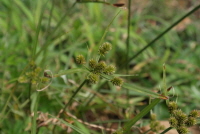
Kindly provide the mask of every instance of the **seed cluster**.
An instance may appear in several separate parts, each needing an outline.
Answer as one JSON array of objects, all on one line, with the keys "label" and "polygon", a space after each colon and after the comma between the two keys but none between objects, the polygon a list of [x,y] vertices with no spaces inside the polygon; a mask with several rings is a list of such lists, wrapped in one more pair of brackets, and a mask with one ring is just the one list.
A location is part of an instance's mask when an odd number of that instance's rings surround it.
[{"label": "seed cluster", "polygon": [[[116,69],[117,68],[113,65],[108,65],[104,62],[106,61],[100,61],[96,60],[93,58],[91,58],[88,63],[90,72],[87,77],[87,78],[89,82],[89,83],[93,84],[97,83],[101,75],[102,74],[109,75],[113,75],[115,73]],[[98,51],[100,56],[105,56],[105,54],[109,52],[112,48],[112,45],[110,43],[106,42],[107,43],[104,43],[100,46]],[[117,86],[121,86],[123,84],[123,80],[122,79],[118,77],[115,77],[110,80],[110,81],[113,85]],[[76,63],[79,64],[83,64],[87,63],[85,61],[85,57],[82,55],[78,55],[76,58]]]},{"label": "seed cluster", "polygon": [[40,75],[42,71],[42,70],[41,68],[36,66],[36,65],[32,60],[29,64],[29,70],[31,71],[28,71],[19,77],[18,80],[20,83],[30,83],[36,85],[34,84],[41,83],[45,83],[49,81],[49,78],[48,78],[44,76],[40,76]]},{"label": "seed cluster", "polygon": [[198,111],[196,110],[191,111],[189,114],[190,115],[186,115],[181,109],[178,109],[178,107],[176,103],[177,102],[172,101],[168,103],[168,108],[171,115],[169,119],[169,122],[172,128],[173,127],[177,129],[175,130],[177,130],[179,134],[187,134],[188,132],[188,128],[186,127],[190,127],[196,124],[196,119],[199,115],[198,116]]},{"label": "seed cluster", "polygon": [[157,132],[157,134],[160,130],[164,130],[165,128],[163,124],[162,126],[158,120],[157,122],[156,115],[157,114],[151,114],[151,118],[150,127],[153,132]]}]

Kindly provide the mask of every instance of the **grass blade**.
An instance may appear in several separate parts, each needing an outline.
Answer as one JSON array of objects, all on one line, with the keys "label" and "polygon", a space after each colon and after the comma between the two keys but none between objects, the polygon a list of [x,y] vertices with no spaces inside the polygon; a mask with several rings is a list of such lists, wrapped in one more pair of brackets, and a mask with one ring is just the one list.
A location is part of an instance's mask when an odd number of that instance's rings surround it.
[{"label": "grass blade", "polygon": [[156,100],[152,101],[153,102],[146,107],[136,116],[130,121],[126,124],[125,124],[123,128],[123,132],[124,134],[128,132],[134,124],[149,112],[155,105],[159,103],[161,99],[157,99],[159,98],[155,99]]},{"label": "grass blade", "polygon": [[125,83],[122,85],[122,87],[130,90],[134,90],[135,91],[146,95],[150,95],[151,97],[163,99],[167,99],[167,97],[163,96],[162,96],[159,94],[151,91],[137,86],[133,84]]}]

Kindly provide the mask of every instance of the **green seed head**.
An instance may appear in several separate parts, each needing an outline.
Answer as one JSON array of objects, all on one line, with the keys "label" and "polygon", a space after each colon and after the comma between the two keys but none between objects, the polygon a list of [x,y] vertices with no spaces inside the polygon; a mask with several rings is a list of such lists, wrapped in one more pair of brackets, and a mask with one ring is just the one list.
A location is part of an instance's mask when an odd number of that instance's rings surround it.
[{"label": "green seed head", "polygon": [[190,127],[196,124],[196,119],[193,117],[189,117],[187,121],[185,123],[187,127]]},{"label": "green seed head", "polygon": [[182,126],[180,127],[178,127],[177,130],[179,134],[187,134],[188,133],[188,129],[186,127]]},{"label": "green seed head", "polygon": [[178,123],[177,119],[174,117],[170,117],[169,120],[170,125],[173,127],[177,127]]},{"label": "green seed head", "polygon": [[198,110],[192,110],[189,115],[189,117],[194,117],[195,118],[199,117],[199,115]]},{"label": "green seed head", "polygon": [[110,43],[106,42],[102,44],[99,48],[99,54],[103,56],[107,53],[108,53],[108,50],[109,52],[112,48],[112,45]]},{"label": "green seed head", "polygon": [[156,120],[156,114],[151,114],[151,120],[154,121]]},{"label": "green seed head", "polygon": [[113,78],[112,80],[110,80],[113,85],[118,86],[122,86],[123,82],[123,80],[121,78],[117,77]]},{"label": "green seed head", "polygon": [[111,65],[110,65],[106,67],[104,71],[105,74],[110,75],[114,74],[115,72],[115,68],[116,70],[115,66]]},{"label": "green seed head", "polygon": [[76,58],[76,63],[79,64],[85,64],[85,59],[83,55],[78,55]]},{"label": "green seed head", "polygon": [[158,132],[160,129],[160,123],[157,121],[151,121],[150,126],[151,130],[155,132]]},{"label": "green seed head", "polygon": [[172,101],[168,103],[168,108],[170,113],[171,113],[179,107],[177,106],[176,102]]},{"label": "green seed head", "polygon": [[102,61],[98,63],[94,69],[94,73],[99,74],[103,72],[104,72],[104,71],[106,68],[106,63],[103,61]]},{"label": "green seed head", "polygon": [[89,62],[89,66],[93,69],[96,67],[97,63],[97,61],[93,59],[90,59]]},{"label": "green seed head", "polygon": [[87,77],[87,78],[91,84],[93,84],[97,83],[97,82],[99,79],[99,75],[92,73],[90,73]]},{"label": "green seed head", "polygon": [[179,109],[180,110],[174,110],[173,113],[174,116],[177,120],[179,125],[180,125],[184,124],[187,119],[187,115],[184,113]]}]

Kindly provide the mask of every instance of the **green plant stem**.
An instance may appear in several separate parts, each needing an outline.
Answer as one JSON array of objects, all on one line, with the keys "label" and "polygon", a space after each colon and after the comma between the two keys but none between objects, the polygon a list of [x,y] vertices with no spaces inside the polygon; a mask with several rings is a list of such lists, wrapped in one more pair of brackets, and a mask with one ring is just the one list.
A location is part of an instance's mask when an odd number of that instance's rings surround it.
[{"label": "green plant stem", "polygon": [[164,134],[173,128],[174,127],[170,127],[166,129],[162,132],[159,134]]},{"label": "green plant stem", "polygon": [[34,114],[32,120],[31,130],[31,134],[36,134],[37,132],[37,125],[36,121],[37,117],[37,112],[39,101],[39,92],[36,92],[36,97],[35,95],[36,99],[34,103],[32,100],[33,105],[34,104],[33,108],[33,112]]},{"label": "green plant stem", "polygon": [[[130,25],[131,11],[131,0],[129,0],[128,3],[128,16],[127,23],[128,21],[127,28],[127,33],[126,48],[126,74],[129,74],[129,70],[128,72],[129,68],[129,61],[128,63],[129,55],[129,51],[130,43],[129,45],[130,41]],[[129,104],[129,91],[130,90],[126,89],[127,103],[127,107]]]},{"label": "green plant stem", "polygon": [[38,44],[39,32],[40,34],[42,20],[44,13],[45,8],[48,1],[43,5],[41,14],[40,15],[39,21],[36,28],[36,32],[34,45],[32,51],[32,59],[35,59],[36,57],[35,58]]},{"label": "green plant stem", "polygon": [[30,112],[31,114],[31,91],[32,85],[33,84],[29,83],[28,95],[29,103],[29,109],[30,111],[28,113]]},{"label": "green plant stem", "polygon": [[126,62],[127,60],[126,65],[126,74],[128,74],[128,69],[129,71],[128,66],[129,53],[130,41],[130,25],[131,11],[131,0],[129,0],[128,3],[128,16],[127,23],[128,21],[127,28],[127,33],[126,48]]},{"label": "green plant stem", "polygon": [[[67,107],[71,104],[73,99],[80,90],[84,85],[87,81],[87,80],[88,79],[84,80],[80,86],[79,86],[71,97],[68,102],[65,106],[63,110],[60,114],[63,114],[66,110]],[[56,125],[55,124],[52,130],[53,134],[55,134]]]},{"label": "green plant stem", "polygon": [[84,85],[87,81],[88,80],[84,80],[80,86],[79,86],[71,97],[67,104],[65,106],[62,113],[65,111],[67,107],[71,104],[73,99],[80,90]]},{"label": "green plant stem", "polygon": [[113,22],[118,15],[121,11],[120,9],[115,16],[114,16],[109,24],[106,28],[104,33],[98,45],[99,47],[101,45],[110,27]]},{"label": "green plant stem", "polygon": [[195,7],[190,11],[175,22],[160,34],[154,39],[143,48],[130,58],[129,61],[130,62],[139,55],[145,50],[149,47],[153,45],[154,43],[155,45],[155,42],[163,36],[175,26],[181,22],[181,21],[187,17],[200,8],[200,3],[199,5]]}]

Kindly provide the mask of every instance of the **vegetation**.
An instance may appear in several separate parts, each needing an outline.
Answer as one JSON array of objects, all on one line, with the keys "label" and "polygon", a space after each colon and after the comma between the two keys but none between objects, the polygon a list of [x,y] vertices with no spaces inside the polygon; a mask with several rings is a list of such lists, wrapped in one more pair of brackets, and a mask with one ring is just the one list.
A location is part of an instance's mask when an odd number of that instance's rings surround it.
[{"label": "vegetation", "polygon": [[[30,1],[26,0],[0,0],[0,110],[0,133],[5,134],[79,134],[146,134],[151,131],[163,134],[172,129],[176,129],[179,134],[186,134],[190,131],[188,128],[195,125],[199,125],[200,95],[199,73],[200,71],[200,37],[199,39],[200,31],[199,19],[200,3],[197,1],[180,1],[175,2],[172,0],[166,1],[158,0],[147,2],[137,0],[133,1],[129,0],[120,2],[115,0],[106,1],[80,0],[64,0],[66,1],[47,0],[43,1],[39,0]],[[167,120],[170,124],[169,128],[160,124],[160,120]],[[143,128],[149,124],[150,129],[144,131]]]}]

